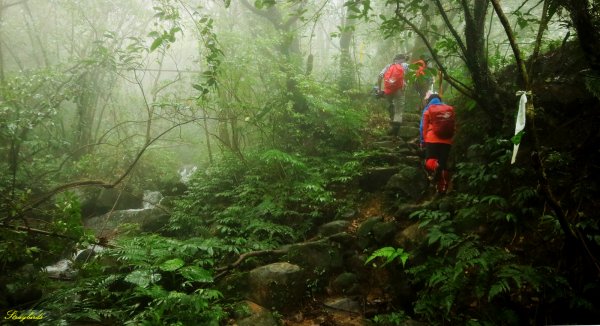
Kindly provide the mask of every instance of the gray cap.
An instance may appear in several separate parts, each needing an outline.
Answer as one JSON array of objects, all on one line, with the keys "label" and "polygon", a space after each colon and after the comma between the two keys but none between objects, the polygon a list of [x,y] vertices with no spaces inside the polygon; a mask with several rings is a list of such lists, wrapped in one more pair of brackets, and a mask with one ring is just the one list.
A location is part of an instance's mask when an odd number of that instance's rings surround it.
[{"label": "gray cap", "polygon": [[404,61],[408,60],[408,56],[409,55],[401,53],[403,54],[398,54],[394,57],[394,61]]}]

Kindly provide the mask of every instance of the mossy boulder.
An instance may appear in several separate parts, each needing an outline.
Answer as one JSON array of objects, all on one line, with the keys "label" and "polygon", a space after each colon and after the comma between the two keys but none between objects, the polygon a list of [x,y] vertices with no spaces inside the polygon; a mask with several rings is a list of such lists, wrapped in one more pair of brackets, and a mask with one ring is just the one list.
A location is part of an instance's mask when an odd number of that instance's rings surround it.
[{"label": "mossy boulder", "polygon": [[248,299],[264,307],[284,312],[297,306],[303,296],[305,289],[305,285],[302,267],[285,262],[279,262],[255,268],[249,272],[248,279],[249,290]]}]

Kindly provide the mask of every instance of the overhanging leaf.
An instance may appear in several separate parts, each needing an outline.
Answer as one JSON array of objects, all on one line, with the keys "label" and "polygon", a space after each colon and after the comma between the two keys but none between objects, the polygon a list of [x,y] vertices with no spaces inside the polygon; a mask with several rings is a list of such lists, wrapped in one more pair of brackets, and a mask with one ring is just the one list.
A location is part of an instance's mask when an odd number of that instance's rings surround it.
[{"label": "overhanging leaf", "polygon": [[157,38],[153,41],[153,42],[150,48],[150,51],[153,51],[157,48],[163,43],[164,39],[162,36]]},{"label": "overhanging leaf", "polygon": [[384,258],[386,260],[382,266],[384,266],[390,263],[396,259],[400,259],[403,266],[404,266],[409,256],[410,255],[401,248],[386,247],[376,250],[365,262],[366,265],[373,260],[378,257]]},{"label": "overhanging leaf", "polygon": [[174,271],[184,266],[186,264],[185,263],[182,259],[178,258],[174,258],[166,261],[161,264],[159,268],[164,271]]},{"label": "overhanging leaf", "polygon": [[157,273],[153,273],[149,270],[136,270],[127,275],[124,280],[130,283],[132,283],[144,288],[148,286],[151,283],[157,282],[161,279],[161,275]]},{"label": "overhanging leaf", "polygon": [[213,281],[213,278],[210,272],[202,268],[195,266],[187,266],[180,269],[179,272],[183,277],[190,281],[197,282],[209,283]]}]

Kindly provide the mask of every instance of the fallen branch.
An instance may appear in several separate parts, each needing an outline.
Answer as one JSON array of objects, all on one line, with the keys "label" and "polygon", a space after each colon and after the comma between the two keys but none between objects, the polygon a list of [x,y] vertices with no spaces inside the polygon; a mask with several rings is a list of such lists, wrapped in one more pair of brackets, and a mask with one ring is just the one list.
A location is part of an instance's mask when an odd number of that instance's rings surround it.
[{"label": "fallen branch", "polygon": [[240,255],[238,259],[232,263],[227,265],[227,266],[220,267],[215,269],[217,271],[223,271],[231,269],[241,264],[246,258],[253,257],[268,255],[273,254],[284,254],[288,252],[288,248],[284,249],[264,250],[247,252]]},{"label": "fallen branch", "polygon": [[254,257],[270,255],[281,255],[285,254],[289,251],[289,247],[295,245],[300,245],[316,243],[327,241],[334,240],[339,237],[347,234],[347,232],[341,232],[322,238],[318,238],[314,240],[311,239],[303,242],[289,244],[279,249],[266,250],[252,251],[244,253],[239,256],[237,260],[225,266],[221,267],[215,268],[215,271],[221,272],[214,277],[215,280],[220,278],[226,274],[232,269],[238,266],[245,260],[250,257]]},{"label": "fallen branch", "polygon": [[[19,231],[25,231],[25,232],[38,234],[48,236],[61,238],[75,241],[79,241],[81,239],[74,237],[60,234],[39,229],[28,227],[20,226],[16,226],[5,224],[0,224],[0,227],[14,230]],[[114,246],[107,243],[105,239],[101,238],[95,240],[98,240],[92,244],[97,245],[104,247],[110,248],[114,248]]]}]

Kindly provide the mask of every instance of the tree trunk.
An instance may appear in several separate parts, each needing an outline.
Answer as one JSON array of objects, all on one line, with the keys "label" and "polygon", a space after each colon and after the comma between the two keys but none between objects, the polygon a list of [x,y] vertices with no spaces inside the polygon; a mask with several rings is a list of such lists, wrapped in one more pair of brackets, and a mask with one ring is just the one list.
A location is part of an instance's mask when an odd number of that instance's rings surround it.
[{"label": "tree trunk", "polygon": [[97,84],[95,80],[96,73],[92,71],[86,71],[80,76],[79,83],[79,93],[76,100],[77,108],[77,128],[75,131],[75,139],[74,144],[75,146],[74,157],[78,158],[90,152],[89,144],[92,142],[92,133],[94,122],[95,110],[97,102]]},{"label": "tree trunk", "polygon": [[0,83],[3,83],[5,79],[4,68],[4,59],[2,41],[3,37],[2,32],[2,28],[4,5],[4,0],[0,0]]},{"label": "tree trunk", "polygon": [[465,16],[465,40],[466,50],[465,54],[466,64],[471,75],[476,92],[474,95],[478,98],[478,102],[482,104],[483,108],[492,119],[492,121],[501,121],[503,111],[499,100],[498,87],[491,74],[488,63],[485,48],[485,28],[486,16],[489,5],[489,0],[479,0],[473,2],[472,9],[467,0],[461,0]]},{"label": "tree trunk", "polygon": [[581,48],[587,57],[591,68],[596,72],[600,72],[600,21],[594,17],[588,0],[564,0],[560,3],[569,11],[571,19],[576,30]]},{"label": "tree trunk", "polygon": [[[274,5],[265,10],[258,9],[251,4],[246,0],[241,0],[242,5],[254,13],[268,20],[278,32],[281,36],[281,45],[277,47],[278,52],[282,55],[286,63],[280,67],[281,71],[286,75],[286,90],[290,93],[294,111],[300,113],[306,112],[308,108],[308,104],[304,96],[298,88],[295,77],[298,73],[290,64],[293,58],[301,56],[300,45],[298,37],[296,33],[296,22],[300,16],[296,14],[290,14],[288,19],[283,20],[284,14]],[[305,4],[301,1],[299,9],[302,9]]]},{"label": "tree trunk", "polygon": [[339,86],[340,90],[344,91],[352,89],[355,85],[354,74],[354,63],[352,59],[350,51],[352,38],[354,34],[354,19],[351,18],[351,13],[349,7],[346,7],[345,17],[343,17],[343,23],[341,27],[340,44],[340,52],[339,69],[340,73]]},{"label": "tree trunk", "polygon": [[202,108],[203,116],[203,123],[205,134],[207,149],[209,157],[209,163],[212,164],[213,162],[213,157],[211,145],[209,129],[208,128],[208,116],[206,108]]},{"label": "tree trunk", "polygon": [[[50,66],[50,62],[48,56],[46,52],[46,47],[43,43],[40,37],[41,31],[37,30],[34,25],[35,21],[28,5],[27,1],[23,1],[23,7],[29,19],[24,19],[28,29],[28,33],[32,44],[32,48],[36,48],[35,47],[34,43],[37,43],[39,47],[39,53],[41,54],[43,63],[46,68]],[[35,56],[35,57],[37,61],[37,56]]]}]

